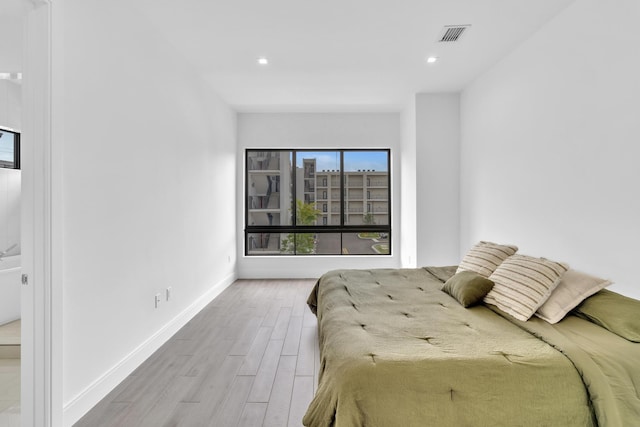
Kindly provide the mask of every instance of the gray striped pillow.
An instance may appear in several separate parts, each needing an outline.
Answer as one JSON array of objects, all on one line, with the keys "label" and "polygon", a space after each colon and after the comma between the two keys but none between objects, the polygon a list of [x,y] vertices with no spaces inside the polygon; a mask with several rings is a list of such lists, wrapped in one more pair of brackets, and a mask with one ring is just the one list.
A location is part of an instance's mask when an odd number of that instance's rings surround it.
[{"label": "gray striped pillow", "polygon": [[456,273],[463,271],[473,271],[486,278],[488,278],[503,261],[510,256],[515,254],[518,250],[517,246],[509,245],[502,245],[490,242],[481,241],[472,248],[467,253],[459,265]]},{"label": "gray striped pillow", "polygon": [[547,299],[558,284],[562,276],[568,269],[568,265],[542,258],[536,258],[524,255],[513,255],[505,260],[493,273],[489,278],[495,284],[493,288],[484,298],[484,302],[492,304],[517,319],[524,321],[528,320]]}]

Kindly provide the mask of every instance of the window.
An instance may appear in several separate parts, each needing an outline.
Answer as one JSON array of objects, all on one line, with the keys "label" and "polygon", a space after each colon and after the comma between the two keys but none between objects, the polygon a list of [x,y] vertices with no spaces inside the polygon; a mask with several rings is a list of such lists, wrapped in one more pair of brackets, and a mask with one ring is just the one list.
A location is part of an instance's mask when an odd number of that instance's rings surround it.
[{"label": "window", "polygon": [[20,169],[20,133],[4,128],[0,128],[0,168]]},{"label": "window", "polygon": [[[386,255],[391,254],[390,238],[391,234],[390,189],[390,149],[328,150],[254,150],[250,149],[245,152],[245,255]],[[370,182],[377,188],[374,200],[363,200],[362,194],[367,194]],[[318,187],[323,187],[331,181],[332,192],[320,191]]]}]

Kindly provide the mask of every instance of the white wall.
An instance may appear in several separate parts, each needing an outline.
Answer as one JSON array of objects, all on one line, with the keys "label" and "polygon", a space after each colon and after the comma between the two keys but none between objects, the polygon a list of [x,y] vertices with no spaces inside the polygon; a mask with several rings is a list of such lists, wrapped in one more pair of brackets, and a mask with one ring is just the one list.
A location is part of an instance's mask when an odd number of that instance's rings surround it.
[{"label": "white wall", "polygon": [[417,264],[417,239],[416,228],[417,224],[416,209],[417,204],[416,153],[416,96],[411,96],[402,112],[402,142],[400,156],[401,167],[400,172],[401,195],[400,216],[400,236],[401,266],[407,268],[414,268]]},{"label": "white wall", "polygon": [[0,72],[22,72],[23,22],[20,18],[20,13],[22,5],[20,0],[3,0],[0,10],[5,13],[0,13]]},{"label": "white wall", "polygon": [[[54,39],[65,38],[61,50],[64,66],[64,86],[54,86],[54,93],[65,93],[54,116],[57,128],[64,128],[64,226],[63,319],[64,337],[63,378],[64,425],[71,425],[202,306],[234,280],[236,251],[236,178],[235,113],[222,102],[176,52],[124,1],[66,0],[64,10],[64,27],[54,27]],[[154,295],[172,286],[174,298],[154,309]]]},{"label": "white wall", "polygon": [[[400,113],[243,113],[238,115],[237,187],[238,197],[237,203],[238,215],[238,275],[243,278],[318,277],[330,269],[347,268],[400,267],[400,260],[399,231],[400,182],[399,178],[401,135]],[[274,257],[244,256],[243,232],[244,228],[244,153],[246,148],[390,148],[392,159],[392,255],[371,257],[347,256],[306,256]]]},{"label": "white wall", "polygon": [[21,124],[21,116],[22,112],[21,105],[21,85],[15,81],[7,80],[0,80],[0,126],[8,127],[8,128],[20,131],[22,127]]},{"label": "white wall", "polygon": [[465,90],[462,97],[462,191],[461,251],[465,252],[476,240],[485,239],[518,244],[524,253],[566,261],[574,268],[612,279],[616,283],[611,289],[640,298],[640,283],[637,278],[640,232],[639,166],[640,139],[640,62],[638,52],[640,44],[640,2],[633,0],[606,2],[595,0],[577,0],[500,63]]},{"label": "white wall", "polygon": [[416,145],[417,179],[416,210],[417,266],[442,265],[455,265],[459,262],[460,180],[460,98],[458,93],[439,93],[429,94],[424,93],[416,95]]}]

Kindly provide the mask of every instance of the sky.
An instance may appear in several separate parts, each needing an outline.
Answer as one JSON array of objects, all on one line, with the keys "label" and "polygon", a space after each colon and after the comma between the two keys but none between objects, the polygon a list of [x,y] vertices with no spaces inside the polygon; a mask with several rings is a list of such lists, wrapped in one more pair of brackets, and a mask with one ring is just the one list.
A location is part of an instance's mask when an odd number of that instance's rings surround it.
[{"label": "sky", "polygon": [[[345,171],[369,170],[382,171],[387,171],[387,151],[348,151],[344,153]],[[338,151],[297,151],[297,166],[301,168],[303,159],[316,158],[316,171],[329,170],[340,170],[340,156]]]}]

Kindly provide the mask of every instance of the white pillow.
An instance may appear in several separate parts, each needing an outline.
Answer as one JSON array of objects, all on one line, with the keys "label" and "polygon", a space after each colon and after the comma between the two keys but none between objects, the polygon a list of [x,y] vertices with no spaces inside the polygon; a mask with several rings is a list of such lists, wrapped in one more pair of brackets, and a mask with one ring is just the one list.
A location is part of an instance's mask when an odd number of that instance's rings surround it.
[{"label": "white pillow", "polygon": [[545,259],[516,254],[502,262],[488,279],[494,282],[494,287],[485,297],[484,302],[495,306],[517,319],[524,321],[528,320],[547,299],[558,284],[562,275],[568,270],[568,265]]},{"label": "white pillow", "polygon": [[547,300],[537,311],[535,315],[552,324],[556,323],[563,319],[567,313],[580,304],[583,300],[599,291],[612,283],[611,281],[593,276],[574,270],[568,270],[562,277],[559,284]]},{"label": "white pillow", "polygon": [[510,256],[515,254],[518,250],[517,246],[509,245],[503,245],[485,241],[481,241],[469,250],[459,265],[456,273],[463,271],[473,271],[486,278],[488,278],[503,261]]}]

